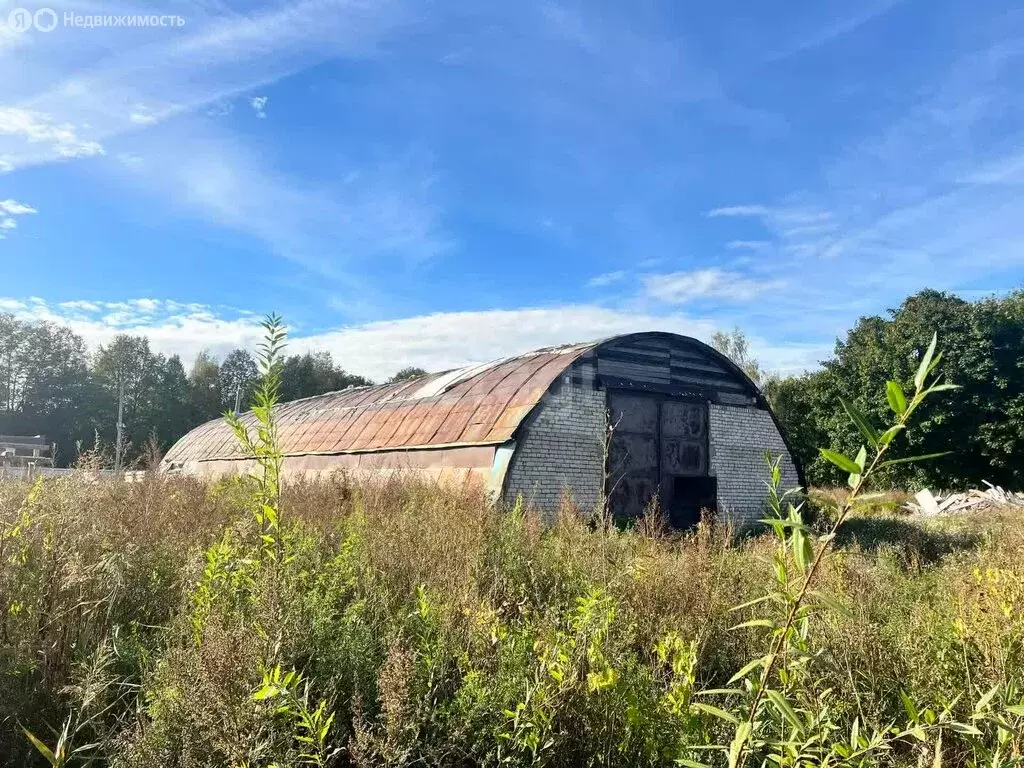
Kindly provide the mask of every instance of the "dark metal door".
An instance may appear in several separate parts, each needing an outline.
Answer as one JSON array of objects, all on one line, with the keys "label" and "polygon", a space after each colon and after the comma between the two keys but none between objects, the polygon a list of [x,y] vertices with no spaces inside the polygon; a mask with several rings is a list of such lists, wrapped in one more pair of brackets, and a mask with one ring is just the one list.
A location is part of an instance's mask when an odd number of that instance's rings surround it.
[{"label": "dark metal door", "polygon": [[694,403],[674,401],[664,401],[661,405],[661,428],[662,470],[665,475],[690,476],[707,475],[708,412],[706,403]]},{"label": "dark metal door", "polygon": [[641,515],[653,497],[657,496],[662,507],[674,524],[682,526],[689,525],[700,512],[693,507],[697,495],[705,502],[708,498],[707,490],[701,485],[701,492],[691,492],[689,478],[702,478],[708,475],[708,412],[706,403],[674,400],[662,397],[610,391],[608,398],[611,433],[608,461],[608,492],[612,513],[618,517],[635,517]]},{"label": "dark metal door", "polygon": [[618,517],[630,518],[640,516],[651,499],[658,493],[660,480],[659,463],[659,404],[657,400],[646,396],[612,392],[608,397],[611,434],[608,456],[608,493],[612,514]]}]

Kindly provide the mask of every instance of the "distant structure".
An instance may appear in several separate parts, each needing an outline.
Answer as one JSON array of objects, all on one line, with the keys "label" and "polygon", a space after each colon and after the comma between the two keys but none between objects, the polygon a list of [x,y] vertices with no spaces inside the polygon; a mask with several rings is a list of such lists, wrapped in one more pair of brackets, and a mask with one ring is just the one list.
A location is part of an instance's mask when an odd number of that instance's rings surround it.
[{"label": "distant structure", "polygon": [[[594,509],[606,498],[613,515],[630,518],[640,515],[655,496],[673,525],[684,528],[697,522],[706,509],[741,525],[763,516],[767,480],[766,451],[780,457],[785,486],[803,485],[802,476],[779,425],[760,391],[736,365],[712,348],[690,337],[651,331],[615,337],[595,342],[540,350],[504,360],[390,384],[345,390],[283,404],[278,413],[285,475],[315,475],[344,469],[358,475],[405,471],[456,482],[476,481],[510,504],[521,495],[527,504],[545,510],[555,509],[567,493],[580,508]],[[223,419],[199,426],[176,443],[163,459],[163,470],[215,477],[239,472],[251,466]]]},{"label": "distant structure", "polygon": [[44,436],[14,436],[0,435],[0,467],[51,467],[53,463],[53,458],[51,454],[51,446]]}]

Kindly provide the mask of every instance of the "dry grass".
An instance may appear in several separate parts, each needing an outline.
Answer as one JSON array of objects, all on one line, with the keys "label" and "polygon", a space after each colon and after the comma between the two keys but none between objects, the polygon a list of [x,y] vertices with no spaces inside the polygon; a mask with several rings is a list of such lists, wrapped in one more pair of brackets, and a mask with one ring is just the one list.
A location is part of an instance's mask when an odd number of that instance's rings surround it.
[{"label": "dry grass", "polygon": [[[700,733],[663,709],[671,677],[653,649],[664,637],[697,642],[699,682],[720,687],[747,660],[763,653],[763,630],[727,628],[753,614],[730,608],[766,591],[774,544],[765,537],[738,538],[722,527],[704,527],[687,536],[668,532],[651,520],[627,532],[564,508],[550,527],[530,512],[494,510],[477,492],[400,480],[358,486],[342,478],[287,487],[282,504],[290,560],[267,574],[243,564],[251,531],[243,488],[154,475],[132,484],[61,479],[36,487],[0,483],[0,765],[38,763],[16,723],[20,721],[45,740],[70,717],[76,745],[98,743],[85,753],[105,765],[177,766],[295,764],[296,732],[292,721],[252,702],[268,662],[299,670],[310,684],[309,703],[322,701],[337,714],[329,733],[337,764],[370,765],[540,763],[555,765],[667,764]],[[843,527],[838,554],[826,561],[819,587],[844,609],[824,612],[813,621],[816,678],[838,691],[839,717],[881,723],[902,711],[901,690],[916,701],[940,703],[999,681],[1024,679],[1024,527],[1018,513],[921,523],[876,509]],[[515,712],[523,703],[552,744],[537,753]],[[603,664],[615,672],[609,687],[590,690],[587,675]],[[552,684],[551,649],[566,653],[564,679],[579,683]],[[825,490],[812,496],[823,508],[839,494]],[[226,553],[228,565],[210,566],[215,552]]]}]

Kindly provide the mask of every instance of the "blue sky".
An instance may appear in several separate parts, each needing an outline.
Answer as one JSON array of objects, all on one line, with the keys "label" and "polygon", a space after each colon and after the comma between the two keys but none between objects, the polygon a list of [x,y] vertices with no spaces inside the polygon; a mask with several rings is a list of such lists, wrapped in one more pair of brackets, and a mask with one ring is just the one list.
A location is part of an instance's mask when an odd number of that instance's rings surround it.
[{"label": "blue sky", "polygon": [[[1024,10],[1012,3],[885,0],[878,2],[583,3],[398,0],[309,0],[257,5],[204,0],[142,4],[50,2],[60,22],[51,32],[0,26],[0,311],[69,323],[95,345],[122,331],[147,333],[159,350],[184,355],[254,343],[258,315],[275,309],[290,321],[295,348],[328,348],[346,368],[380,378],[408,363],[439,369],[547,345],[654,327],[707,338],[716,328],[743,327],[766,366],[788,372],[814,365],[859,315],[884,311],[923,286],[951,290],[972,298],[1021,286],[1024,271]],[[64,23],[65,15],[175,15],[181,26],[85,28]],[[34,12],[43,6],[0,0],[0,24],[17,5]]]}]

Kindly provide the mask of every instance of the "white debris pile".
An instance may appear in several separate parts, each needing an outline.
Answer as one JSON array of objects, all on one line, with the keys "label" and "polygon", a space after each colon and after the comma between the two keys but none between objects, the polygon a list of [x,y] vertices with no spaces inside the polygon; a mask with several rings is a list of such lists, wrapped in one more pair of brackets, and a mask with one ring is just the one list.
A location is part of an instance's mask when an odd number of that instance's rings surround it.
[{"label": "white debris pile", "polygon": [[912,513],[928,517],[955,514],[967,511],[978,511],[998,507],[1018,507],[1024,509],[1024,493],[1009,492],[998,486],[985,482],[986,490],[973,489],[963,492],[953,493],[943,496],[936,496],[927,488],[915,494],[914,500],[905,503],[903,508]]}]

